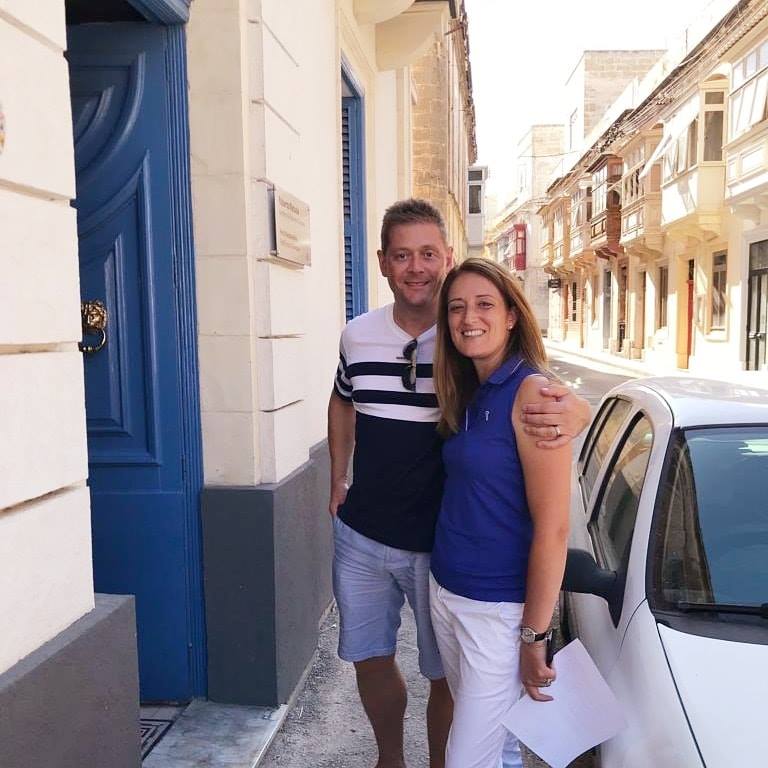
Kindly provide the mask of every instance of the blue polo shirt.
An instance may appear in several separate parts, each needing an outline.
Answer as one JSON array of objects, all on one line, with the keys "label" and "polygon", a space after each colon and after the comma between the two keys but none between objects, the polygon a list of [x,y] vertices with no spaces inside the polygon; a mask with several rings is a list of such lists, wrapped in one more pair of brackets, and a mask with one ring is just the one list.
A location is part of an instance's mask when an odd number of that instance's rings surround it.
[{"label": "blue polo shirt", "polygon": [[447,439],[442,450],[446,479],[431,561],[431,570],[437,582],[451,592],[468,598],[487,601],[524,602],[529,551],[532,539],[532,523],[527,502],[522,469],[511,419],[512,407],[520,385],[526,377],[539,372],[516,355],[502,364],[478,389],[467,411],[461,431]]}]

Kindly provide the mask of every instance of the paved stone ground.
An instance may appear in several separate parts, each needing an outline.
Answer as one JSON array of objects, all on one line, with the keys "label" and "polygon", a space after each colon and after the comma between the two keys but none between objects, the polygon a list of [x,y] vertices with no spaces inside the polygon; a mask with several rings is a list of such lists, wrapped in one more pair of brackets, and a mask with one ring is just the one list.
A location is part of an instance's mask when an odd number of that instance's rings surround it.
[{"label": "paved stone ground", "polygon": [[[304,688],[262,762],[259,768],[373,768],[377,756],[371,728],[360,705],[352,665],[341,662],[336,655],[338,616],[332,611],[322,626],[317,656]],[[408,685],[409,700],[405,724],[406,756],[409,768],[429,768],[425,729],[425,713],[428,685],[418,673],[416,662],[415,630],[411,612],[406,608],[403,612],[403,625],[400,632],[398,659]],[[571,357],[554,353],[551,361],[554,372],[594,405],[607,390],[628,377],[596,364],[593,371]],[[572,768],[594,768],[591,756],[584,756],[572,764]],[[526,768],[546,768],[546,764],[533,756],[526,755]]]}]

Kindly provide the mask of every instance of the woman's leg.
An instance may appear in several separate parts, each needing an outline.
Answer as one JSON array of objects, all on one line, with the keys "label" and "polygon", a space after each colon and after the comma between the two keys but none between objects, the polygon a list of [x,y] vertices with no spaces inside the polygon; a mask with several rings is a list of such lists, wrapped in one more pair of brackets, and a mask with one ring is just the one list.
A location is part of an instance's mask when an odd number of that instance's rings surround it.
[{"label": "woman's leg", "polygon": [[439,597],[441,608],[450,618],[452,642],[455,649],[451,663],[443,659],[447,671],[452,667],[449,678],[454,699],[454,718],[447,749],[446,768],[498,768],[509,733],[501,723],[501,719],[518,697],[520,690],[519,667],[519,630],[523,604],[476,602],[441,589]]}]

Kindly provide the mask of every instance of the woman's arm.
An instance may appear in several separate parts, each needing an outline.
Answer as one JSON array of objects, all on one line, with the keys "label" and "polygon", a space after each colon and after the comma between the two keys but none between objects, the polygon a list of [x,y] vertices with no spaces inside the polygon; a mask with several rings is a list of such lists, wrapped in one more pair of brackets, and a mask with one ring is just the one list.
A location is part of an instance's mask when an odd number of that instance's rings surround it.
[{"label": "woman's arm", "polygon": [[[547,381],[543,376],[535,375],[525,379],[519,390],[513,407],[512,420],[522,467],[528,504],[533,524],[533,536],[529,558],[525,607],[521,624],[541,633],[549,628],[562,581],[566,558],[569,522],[570,480],[572,453],[569,443],[547,451],[537,449],[537,438],[526,433],[522,417],[523,404],[530,401]],[[556,672],[545,664],[545,642],[533,644],[521,643],[521,678],[530,696],[535,699],[546,701],[552,698],[539,692],[538,688],[549,678],[554,679]]]}]

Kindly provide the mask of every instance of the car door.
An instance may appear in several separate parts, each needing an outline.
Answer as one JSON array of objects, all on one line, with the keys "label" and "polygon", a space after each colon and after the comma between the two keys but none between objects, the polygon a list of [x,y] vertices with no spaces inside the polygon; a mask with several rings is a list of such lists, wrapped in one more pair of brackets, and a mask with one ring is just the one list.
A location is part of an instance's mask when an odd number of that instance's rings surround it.
[{"label": "car door", "polygon": [[592,453],[585,458],[578,483],[589,496],[587,529],[592,551],[599,566],[606,570],[616,572],[619,586],[615,603],[612,607],[604,599],[591,595],[575,595],[579,635],[600,670],[607,676],[617,659],[627,624],[638,604],[638,599],[634,590],[629,596],[624,587],[627,580],[634,529],[654,440],[653,428],[649,416],[641,410],[625,405],[619,400],[605,420],[602,430],[608,430],[603,445],[610,439],[611,424],[621,420],[621,425],[601,468],[594,465],[600,462],[600,438],[596,437]]},{"label": "car door", "polygon": [[[601,405],[590,427],[575,467],[575,476],[572,485],[572,497],[570,526],[571,530],[569,546],[584,550],[595,556],[595,552],[588,528],[590,517],[591,501],[599,486],[599,481],[613,445],[617,439],[621,428],[633,408],[628,398],[608,397]],[[589,632],[589,621],[583,622],[581,618],[596,609],[601,598],[592,595],[568,593],[568,603],[578,609],[569,612],[572,635],[581,637]]]}]

